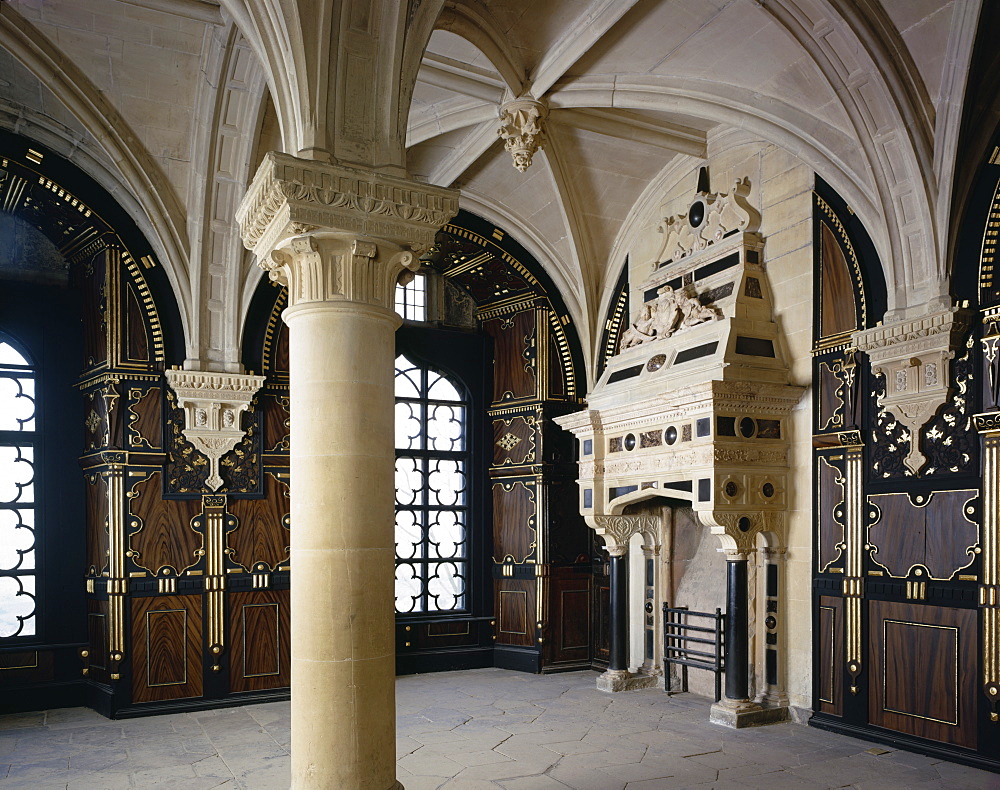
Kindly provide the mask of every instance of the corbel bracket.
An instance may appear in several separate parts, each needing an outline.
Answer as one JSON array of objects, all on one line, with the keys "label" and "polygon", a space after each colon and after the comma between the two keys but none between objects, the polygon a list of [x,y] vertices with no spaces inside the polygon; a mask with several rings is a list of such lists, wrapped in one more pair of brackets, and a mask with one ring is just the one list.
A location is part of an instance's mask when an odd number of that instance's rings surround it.
[{"label": "corbel bracket", "polygon": [[210,473],[205,484],[214,492],[224,483],[219,473],[219,462],[222,456],[234,449],[246,433],[241,427],[242,414],[264,382],[263,376],[214,372],[192,371],[173,369],[164,373],[185,414],[184,436],[209,459]]}]

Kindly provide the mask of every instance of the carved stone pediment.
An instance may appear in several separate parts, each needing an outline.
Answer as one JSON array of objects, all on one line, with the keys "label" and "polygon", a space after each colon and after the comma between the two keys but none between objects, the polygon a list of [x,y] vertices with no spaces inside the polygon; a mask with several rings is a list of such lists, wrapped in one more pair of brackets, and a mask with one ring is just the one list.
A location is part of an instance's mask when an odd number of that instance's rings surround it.
[{"label": "carved stone pediment", "polygon": [[903,462],[916,474],[926,461],[917,440],[924,425],[949,398],[949,363],[968,324],[968,317],[964,310],[954,307],[919,317],[886,321],[882,325],[854,333],[854,344],[869,355],[873,372],[886,377],[886,394],[881,400],[882,405],[907,427],[914,440],[910,442],[910,451]]},{"label": "carved stone pediment", "polygon": [[662,219],[656,230],[663,235],[663,243],[653,263],[654,270],[664,261],[676,261],[703,250],[736,232],[752,233],[759,229],[760,215],[746,200],[750,187],[748,180],[737,180],[729,193],[698,192],[687,212]]},{"label": "carved stone pediment", "polygon": [[241,427],[241,418],[264,381],[264,376],[212,372],[177,370],[166,370],[165,375],[185,415],[184,437],[209,459],[210,473],[206,483],[211,490],[217,490],[224,482],[219,474],[219,460],[242,440],[245,432]]}]

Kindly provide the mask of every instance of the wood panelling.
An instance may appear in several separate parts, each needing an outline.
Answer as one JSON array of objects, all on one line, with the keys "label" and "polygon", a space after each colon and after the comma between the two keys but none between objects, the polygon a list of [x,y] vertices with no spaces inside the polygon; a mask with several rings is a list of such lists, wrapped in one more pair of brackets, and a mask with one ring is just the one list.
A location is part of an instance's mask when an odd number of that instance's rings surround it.
[{"label": "wood panelling", "polygon": [[977,614],[975,610],[947,608],[874,600],[869,604],[869,644],[871,675],[869,686],[869,719],[872,724],[923,738],[972,748],[976,747]]},{"label": "wood panelling", "polygon": [[549,337],[549,346],[548,357],[549,361],[548,370],[549,370],[548,395],[556,398],[563,397],[566,393],[565,371],[560,363],[560,357],[558,345],[554,336],[550,332]]},{"label": "wood panelling", "polygon": [[494,339],[494,389],[493,402],[498,402],[536,397],[535,344],[536,340],[535,311],[532,307],[518,313],[482,322],[482,329]]},{"label": "wood panelling", "polygon": [[287,687],[290,683],[290,619],[289,592],[285,590],[260,590],[244,592],[233,592],[228,595],[229,609],[229,631],[231,647],[230,681],[232,691],[239,692]]},{"label": "wood panelling", "polygon": [[289,450],[290,415],[288,409],[289,399],[285,396],[266,395],[260,398],[261,407],[264,415],[264,441],[263,448],[265,452],[277,452]]},{"label": "wood panelling", "polygon": [[139,703],[201,696],[203,688],[202,665],[202,597],[198,595],[178,595],[172,596],[132,598],[132,638],[133,654],[132,671],[133,701]]},{"label": "wood panelling", "polygon": [[822,595],[819,606],[816,666],[816,693],[821,711],[843,716],[843,628],[843,598]]},{"label": "wood panelling", "polygon": [[108,601],[96,599],[87,600],[87,613],[88,655],[85,663],[88,669],[88,677],[98,682],[107,682],[109,678],[107,670],[109,649],[107,627]]},{"label": "wood panelling", "polygon": [[498,482],[493,483],[494,561],[501,562],[508,557],[519,563],[524,561],[533,554],[536,535],[534,526],[535,512],[535,485],[533,481],[526,482],[515,481],[510,483]]},{"label": "wood panelling", "polygon": [[162,444],[162,422],[161,403],[162,397],[161,390],[157,387],[152,387],[145,391],[132,390],[141,394],[134,398],[130,392],[129,414],[128,418],[130,433],[129,445],[133,448],[142,448],[159,449]]},{"label": "wood panelling", "polygon": [[106,334],[107,328],[104,318],[105,301],[104,296],[104,286],[106,267],[105,252],[95,256],[92,263],[82,268],[80,287],[82,292],[84,353],[88,367],[95,367],[107,361],[107,345]]},{"label": "wood panelling", "polygon": [[551,597],[550,610],[551,637],[549,661],[553,663],[587,661],[590,653],[590,573],[578,573],[571,569],[553,569],[550,584]]},{"label": "wood panelling", "polygon": [[493,420],[493,467],[503,466],[530,464],[536,462],[537,453],[536,446],[536,427],[533,414],[531,417],[521,416]]},{"label": "wood panelling", "polygon": [[535,610],[536,589],[534,580],[524,580],[505,579],[496,581],[497,644],[524,646],[534,646],[535,642],[534,634],[535,630],[533,614]]},{"label": "wood panelling", "polygon": [[229,501],[229,511],[238,521],[237,528],[228,533],[228,547],[234,550],[230,558],[248,571],[263,562],[271,571],[288,558],[289,532],[285,525],[290,508],[288,494],[288,485],[280,481],[272,473],[264,473],[264,497],[260,499],[238,499]]},{"label": "wood panelling", "polygon": [[843,511],[844,503],[844,481],[841,472],[830,460],[822,456],[817,458],[818,476],[818,511],[816,517],[818,528],[818,568],[822,572],[841,557],[842,551],[838,548],[844,540]]},{"label": "wood panelling", "polygon": [[278,320],[275,330],[276,336],[273,343],[272,350],[271,372],[281,374],[288,374],[290,369],[289,364],[289,353],[288,330],[283,321]]},{"label": "wood panelling", "polygon": [[843,429],[843,403],[840,390],[842,383],[840,379],[833,371],[827,362],[821,362],[818,366],[819,383],[818,418],[817,428],[821,431]]},{"label": "wood panelling", "polygon": [[109,505],[107,484],[104,478],[99,474],[95,474],[86,478],[87,483],[85,488],[86,496],[87,518],[86,524],[87,534],[87,565],[99,573],[107,567],[108,559],[109,539],[107,525],[108,509]]},{"label": "wood panelling", "polygon": [[926,568],[931,579],[948,579],[974,561],[975,556],[971,549],[979,542],[979,531],[974,501],[979,495],[975,490],[960,490],[918,495],[925,501],[914,504],[906,493],[871,495],[868,500],[878,508],[878,520],[869,527],[868,541],[873,547],[873,559],[893,576],[906,577],[914,566],[920,565]]},{"label": "wood panelling", "polygon": [[136,296],[133,286],[129,284],[126,289],[126,320],[127,344],[128,360],[139,362],[146,362],[150,359],[149,345],[143,313]]},{"label": "wood panelling", "polygon": [[846,258],[833,233],[826,224],[821,223],[821,271],[821,289],[822,293],[820,319],[821,336],[825,337],[855,330],[857,326],[854,291],[851,272]]},{"label": "wood panelling", "polygon": [[191,520],[201,512],[201,500],[162,500],[160,481],[161,472],[154,472],[146,479],[131,486],[135,496],[130,499],[130,513],[141,521],[141,528],[129,536],[129,548],[138,555],[133,557],[136,565],[154,573],[166,566],[172,567],[178,573],[198,563],[200,559],[194,553],[203,546],[202,536],[191,527]]}]

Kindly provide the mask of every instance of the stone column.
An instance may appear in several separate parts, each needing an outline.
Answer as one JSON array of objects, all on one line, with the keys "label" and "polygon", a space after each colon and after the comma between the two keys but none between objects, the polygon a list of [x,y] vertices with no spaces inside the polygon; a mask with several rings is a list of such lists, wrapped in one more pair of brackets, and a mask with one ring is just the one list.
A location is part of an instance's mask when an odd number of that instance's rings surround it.
[{"label": "stone column", "polygon": [[620,548],[610,552],[610,569],[609,578],[610,590],[609,613],[609,673],[628,673],[628,618],[627,559],[626,548]]},{"label": "stone column", "polygon": [[748,672],[749,667],[748,634],[747,557],[736,553],[727,553],[727,606],[725,630],[725,695],[727,699],[736,702],[747,702],[749,697]]},{"label": "stone column", "polygon": [[254,250],[262,267],[288,288],[289,305],[283,316],[289,328],[291,427],[291,565],[292,789],[385,790],[402,787],[395,781],[393,454],[393,381],[394,331],[401,321],[391,308],[394,287],[401,272],[418,265],[411,248],[429,245],[436,230],[458,209],[454,193],[369,171],[300,160],[273,152],[265,159],[237,216],[246,246]]}]

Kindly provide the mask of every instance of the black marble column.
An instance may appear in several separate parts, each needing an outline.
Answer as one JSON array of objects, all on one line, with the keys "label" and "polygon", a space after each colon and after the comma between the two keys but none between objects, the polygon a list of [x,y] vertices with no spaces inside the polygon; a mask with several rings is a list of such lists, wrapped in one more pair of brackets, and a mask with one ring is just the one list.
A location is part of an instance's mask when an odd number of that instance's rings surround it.
[{"label": "black marble column", "polygon": [[749,689],[748,666],[749,662],[748,643],[748,611],[747,560],[743,558],[727,558],[727,608],[725,634],[725,665],[726,697],[731,700],[742,701],[748,699]]},{"label": "black marble column", "polygon": [[610,608],[609,671],[628,670],[628,630],[627,557],[612,554],[610,558]]}]

